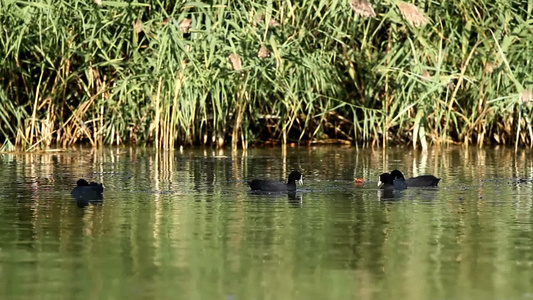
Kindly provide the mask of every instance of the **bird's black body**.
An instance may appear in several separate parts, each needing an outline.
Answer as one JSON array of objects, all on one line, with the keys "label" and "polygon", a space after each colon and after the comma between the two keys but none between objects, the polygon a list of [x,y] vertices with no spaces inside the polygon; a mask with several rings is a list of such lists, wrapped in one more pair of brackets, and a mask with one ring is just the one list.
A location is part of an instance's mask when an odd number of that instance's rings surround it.
[{"label": "bird's black body", "polygon": [[247,182],[251,189],[251,190],[258,191],[274,192],[287,191],[295,191],[297,187],[296,182],[303,183],[303,178],[301,173],[297,171],[292,171],[289,175],[287,183],[272,181],[255,179]]},{"label": "bird's black body", "polygon": [[436,187],[441,179],[431,175],[423,175],[415,177],[413,177],[405,179],[404,178],[403,174],[398,170],[393,170],[390,174],[397,179],[404,180],[404,181],[407,187]]},{"label": "bird's black body", "polygon": [[102,194],[104,189],[101,183],[92,182],[88,182],[84,179],[80,179],[77,181],[77,185],[71,192],[72,197],[79,201],[95,201],[102,200]]},{"label": "bird's black body", "polygon": [[394,189],[398,190],[402,190],[407,188],[407,186],[404,180],[403,176],[399,177],[396,177],[395,174],[389,173],[384,173],[380,175],[379,176],[379,180],[378,185],[381,189],[390,190]]}]

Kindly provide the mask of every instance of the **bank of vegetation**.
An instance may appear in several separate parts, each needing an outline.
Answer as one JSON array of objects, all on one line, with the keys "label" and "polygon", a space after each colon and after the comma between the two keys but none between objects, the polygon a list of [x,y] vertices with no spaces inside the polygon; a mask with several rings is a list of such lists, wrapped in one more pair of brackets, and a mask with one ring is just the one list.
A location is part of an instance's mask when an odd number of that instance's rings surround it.
[{"label": "bank of vegetation", "polygon": [[420,147],[442,143],[487,144],[509,144],[518,147],[533,145],[532,113],[533,101],[533,0],[494,1],[490,0],[416,1],[412,2],[357,0],[327,1],[237,1],[225,0],[212,2],[65,0],[32,1],[0,0],[0,133],[3,151],[65,147],[80,141],[96,145],[148,143],[160,148],[199,144],[219,146],[247,147],[253,143],[330,142],[382,145],[400,143]]}]

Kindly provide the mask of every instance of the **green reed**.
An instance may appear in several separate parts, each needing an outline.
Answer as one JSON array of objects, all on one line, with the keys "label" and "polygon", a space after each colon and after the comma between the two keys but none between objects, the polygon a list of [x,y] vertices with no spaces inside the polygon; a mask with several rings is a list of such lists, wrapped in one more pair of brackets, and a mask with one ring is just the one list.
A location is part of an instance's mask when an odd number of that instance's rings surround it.
[{"label": "green reed", "polygon": [[33,150],[85,141],[94,144],[150,143],[159,148],[172,148],[178,145],[203,144],[245,148],[255,142],[327,141],[379,145],[401,143],[426,148],[429,144],[458,143],[482,145],[492,143],[533,146],[532,113],[533,68],[531,63],[533,17],[533,0],[498,1],[464,0],[437,2],[420,1],[410,4],[399,1],[384,1],[372,4],[366,0],[338,1],[220,1],[215,4],[173,1],[122,2],[118,1],[32,1],[0,0],[0,130],[4,150]]}]

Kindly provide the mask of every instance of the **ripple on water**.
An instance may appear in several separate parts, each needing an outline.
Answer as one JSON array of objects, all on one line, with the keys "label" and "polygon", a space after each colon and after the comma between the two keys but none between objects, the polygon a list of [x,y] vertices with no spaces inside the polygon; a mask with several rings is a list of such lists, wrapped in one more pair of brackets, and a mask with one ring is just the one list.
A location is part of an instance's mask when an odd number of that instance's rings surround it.
[{"label": "ripple on water", "polygon": [[[245,153],[222,150],[193,149],[153,152],[147,149],[92,149],[50,154],[0,155],[0,276],[3,280],[2,299],[73,298],[115,299],[119,298],[250,299],[335,299],[358,298],[458,299],[521,298],[531,294],[533,254],[532,248],[533,159],[528,154],[514,154],[506,149],[467,149],[459,148],[431,149],[426,152],[394,147],[386,152],[334,147],[287,148],[286,156],[277,149],[252,149]],[[442,178],[438,188],[416,189],[387,193],[377,188],[377,175],[398,168],[408,175],[434,174]],[[300,170],[304,175],[304,184],[294,193],[252,194],[244,181],[254,178],[285,179],[290,170]],[[104,202],[79,208],[69,194],[78,177],[105,183]],[[355,183],[353,178],[362,178],[364,183]]]}]

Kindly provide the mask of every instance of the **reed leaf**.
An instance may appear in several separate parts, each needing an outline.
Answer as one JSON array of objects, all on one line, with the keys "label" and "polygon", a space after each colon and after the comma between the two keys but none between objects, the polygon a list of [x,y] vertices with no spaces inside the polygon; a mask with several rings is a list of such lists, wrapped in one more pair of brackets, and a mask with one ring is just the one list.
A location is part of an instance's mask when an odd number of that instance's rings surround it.
[{"label": "reed leaf", "polygon": [[0,0],[0,142],[5,150],[33,150],[51,147],[66,147],[78,142],[87,142],[95,146],[110,144],[149,144],[162,148],[199,144],[222,146],[231,141],[232,148],[266,142],[316,142],[334,140],[366,145],[410,144],[414,147],[445,143],[486,144],[512,144],[516,147],[533,145],[531,96],[524,92],[533,90],[533,69],[530,57],[533,46],[531,1],[517,0],[495,2],[472,0],[399,2],[345,1],[220,1],[215,4],[200,2],[150,1],[142,2],[60,0],[40,1]]}]

